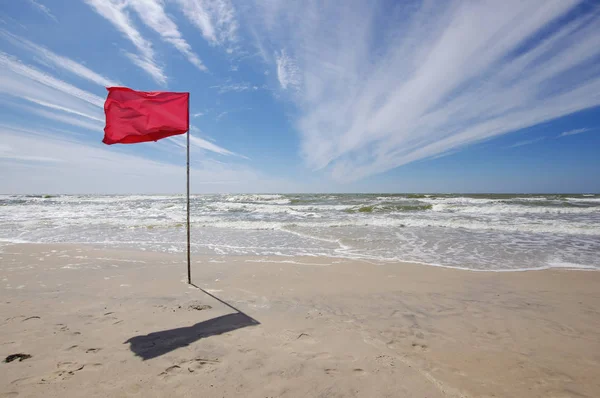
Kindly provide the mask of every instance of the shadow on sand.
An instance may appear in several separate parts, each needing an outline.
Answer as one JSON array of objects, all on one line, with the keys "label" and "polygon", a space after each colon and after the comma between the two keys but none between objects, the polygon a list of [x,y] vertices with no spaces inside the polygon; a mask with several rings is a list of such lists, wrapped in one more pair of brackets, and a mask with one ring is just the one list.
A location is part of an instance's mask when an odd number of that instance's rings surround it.
[{"label": "shadow on sand", "polygon": [[221,334],[249,326],[259,325],[259,322],[236,308],[198,287],[193,285],[208,295],[236,311],[235,313],[225,315],[198,323],[188,327],[184,327],[155,332],[145,335],[140,335],[132,337],[125,342],[130,344],[130,349],[135,355],[140,357],[144,360],[152,359],[165,354],[176,349],[187,346],[200,339]]}]

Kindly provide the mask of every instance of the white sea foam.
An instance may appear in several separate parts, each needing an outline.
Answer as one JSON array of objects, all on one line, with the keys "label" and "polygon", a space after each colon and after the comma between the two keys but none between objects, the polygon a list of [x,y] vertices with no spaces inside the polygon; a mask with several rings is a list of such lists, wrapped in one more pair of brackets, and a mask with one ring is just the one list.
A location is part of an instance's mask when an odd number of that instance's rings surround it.
[{"label": "white sea foam", "polygon": [[[379,261],[398,261],[403,260],[478,270],[502,270],[542,269],[570,263],[569,268],[600,268],[600,197],[577,195],[470,195],[463,196],[451,195],[331,195],[192,195],[192,248],[199,253],[231,255],[333,256]],[[0,244],[31,242],[54,243],[91,243],[105,246],[176,252],[185,251],[185,198],[181,195],[146,196],[142,195],[119,196],[63,195],[54,197],[11,195],[0,195]]]},{"label": "white sea foam", "polygon": [[531,206],[513,205],[498,203],[487,206],[474,206],[460,207],[450,204],[432,204],[432,211],[445,212],[458,212],[476,214],[548,214],[589,214],[594,213],[600,215],[600,207],[561,207],[541,206],[537,207]]}]

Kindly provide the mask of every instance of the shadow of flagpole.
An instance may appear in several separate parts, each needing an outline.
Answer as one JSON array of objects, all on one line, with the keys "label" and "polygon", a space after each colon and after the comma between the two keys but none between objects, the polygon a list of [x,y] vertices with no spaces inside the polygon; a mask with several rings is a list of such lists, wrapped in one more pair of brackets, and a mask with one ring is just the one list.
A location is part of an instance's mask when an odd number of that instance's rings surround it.
[{"label": "shadow of flagpole", "polygon": [[237,308],[228,303],[224,301],[212,294],[198,286],[193,283],[190,283],[190,285],[198,289],[204,293],[205,294],[218,301],[228,307],[232,309],[238,313],[243,315],[252,320],[258,324],[259,324],[259,322],[255,320]]},{"label": "shadow of flagpole", "polygon": [[129,343],[130,349],[136,356],[140,357],[144,360],[152,359],[170,352],[179,348],[187,346],[203,338],[218,335],[249,326],[261,325],[257,320],[249,316],[235,307],[194,284],[190,284],[200,290],[207,295],[235,311],[236,312],[197,323],[191,326],[153,332],[146,335],[140,335],[129,338],[124,344]]}]

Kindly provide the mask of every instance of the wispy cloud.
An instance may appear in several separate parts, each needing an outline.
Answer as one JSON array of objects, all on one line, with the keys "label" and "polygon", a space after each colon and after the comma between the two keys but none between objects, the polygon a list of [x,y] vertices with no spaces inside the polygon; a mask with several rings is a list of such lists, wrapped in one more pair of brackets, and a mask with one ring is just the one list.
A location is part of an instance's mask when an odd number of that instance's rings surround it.
[{"label": "wispy cloud", "polygon": [[[89,130],[101,132],[104,122],[102,111],[104,100],[100,97],[79,88],[62,80],[56,78],[29,65],[23,64],[19,60],[4,53],[0,52],[0,99],[8,106],[26,111],[28,114],[35,115]],[[27,105],[17,99],[25,100],[34,106]]]},{"label": "wispy cloud", "polygon": [[0,35],[13,42],[23,48],[27,49],[45,61],[49,62],[56,67],[58,67],[68,71],[80,77],[102,86],[117,86],[121,85],[118,81],[112,80],[67,57],[59,55],[40,45],[34,43],[26,39],[17,36],[3,30],[0,30]]},{"label": "wispy cloud", "polygon": [[572,135],[580,134],[592,130],[589,128],[578,128],[580,129],[576,129],[563,132],[558,136],[558,138]]},{"label": "wispy cloud", "polygon": [[283,89],[289,89],[298,88],[300,84],[300,71],[295,62],[292,58],[288,56],[284,49],[279,52],[280,53],[275,54],[278,81]]},{"label": "wispy cloud", "polygon": [[68,83],[56,78],[33,67],[22,63],[16,58],[0,51],[0,91],[12,96],[16,96],[40,104],[56,104],[61,107],[70,109],[70,113],[85,115],[93,119],[98,108],[103,108],[104,99]]},{"label": "wispy cloud", "polygon": [[230,82],[225,84],[212,86],[210,87],[217,89],[219,94],[222,94],[230,92],[256,91],[261,87],[247,82],[240,82],[234,83]]},{"label": "wispy cloud", "polygon": [[297,126],[302,138],[302,156],[312,169],[327,169],[334,178],[344,181],[357,179],[540,123],[600,104],[600,75],[594,61],[600,54],[600,19],[597,13],[571,13],[568,21],[564,17],[580,2],[572,0],[534,1],[490,1],[471,2],[424,2],[418,6],[401,2],[391,9],[389,3],[353,3],[353,8],[339,2],[314,3],[261,2],[256,8],[260,14],[247,19],[258,21],[253,27],[264,54],[275,54],[273,61],[282,89],[302,85],[292,98],[298,105]]},{"label": "wispy cloud", "polygon": [[227,46],[230,50],[237,41],[238,23],[236,19],[236,11],[230,0],[176,0],[179,4],[183,13],[188,19],[192,23],[200,30],[204,38],[212,45],[222,45]]},{"label": "wispy cloud", "polygon": [[166,84],[167,78],[162,68],[156,63],[154,51],[151,43],[142,36],[129,17],[126,8],[128,2],[113,0],[85,0],[96,12],[107,20],[129,40],[138,50],[139,54],[126,53],[127,57],[135,64],[146,72],[158,83],[163,85]]},{"label": "wispy cloud", "polygon": [[[19,102],[14,102],[2,100],[0,103],[8,107],[25,112],[28,119],[37,115],[47,119],[97,132],[101,132],[104,125],[104,121],[85,114],[81,114],[73,109],[33,99],[28,99],[31,103],[42,106],[38,107],[29,105]],[[23,131],[30,132],[27,128],[20,127]]]},{"label": "wispy cloud", "polygon": [[58,22],[57,18],[53,15],[48,7],[35,0],[29,0],[29,3],[33,6],[38,10],[56,22]]},{"label": "wispy cloud", "polygon": [[[192,150],[197,149],[209,151],[220,155],[229,156],[233,156],[245,159],[250,160],[249,158],[241,154],[236,153],[226,149],[198,136],[198,135],[202,134],[201,130],[195,126],[191,126],[191,131],[194,133],[190,135],[190,146]],[[172,142],[181,148],[186,148],[186,143],[184,136],[174,136],[169,138],[173,141]]]},{"label": "wispy cloud", "polygon": [[[202,138],[196,135],[201,134],[201,130],[194,126],[190,127],[194,135],[190,134],[190,145],[191,149],[195,149],[193,148],[205,150],[216,153],[221,155],[230,156],[237,156],[245,158],[245,156],[237,154]],[[177,136],[169,137],[170,140],[180,148],[186,148],[186,137],[182,136]]]},{"label": "wispy cloud", "polygon": [[105,120],[95,115],[92,115],[69,108],[58,104],[46,102],[35,98],[22,97],[28,101],[44,107],[53,109],[58,110],[80,116],[99,122],[103,122]]},{"label": "wispy cloud", "polygon": [[250,110],[252,110],[252,108],[248,108],[243,108],[233,109],[226,111],[224,111],[220,113],[216,116],[216,120],[219,121],[224,117],[229,114],[239,112]]},{"label": "wispy cloud", "polygon": [[[29,134],[22,131],[0,126],[0,134],[3,139],[0,145],[0,185],[5,192],[20,193],[46,192],[51,193],[80,193],[84,192],[97,193],[150,193],[183,192],[185,184],[185,166],[151,160],[124,152],[134,148],[130,147],[116,148],[101,146],[93,146],[48,134],[43,129],[37,134]],[[276,184],[245,165],[233,165],[206,159],[197,159],[191,169],[192,192],[234,191],[262,191],[273,190]]]},{"label": "wispy cloud", "polygon": [[141,20],[150,28],[159,34],[163,40],[171,44],[187,58],[194,66],[203,71],[208,70],[202,62],[197,55],[193,53],[191,47],[182,36],[177,26],[173,21],[166,13],[164,7],[163,2],[159,0],[129,0],[129,3],[138,14]]},{"label": "wispy cloud", "polygon": [[101,133],[103,130],[104,125],[104,121],[98,122],[94,121],[57,113],[40,109],[31,108],[30,111],[46,118],[51,119],[63,123],[69,124],[73,126],[79,127],[96,132]]},{"label": "wispy cloud", "polygon": [[146,72],[160,85],[165,85],[167,81],[167,77],[162,68],[155,63],[154,60],[141,56],[139,56],[136,54],[125,52],[125,54],[133,63]]},{"label": "wispy cloud", "polygon": [[519,147],[536,143],[541,141],[545,139],[547,137],[538,137],[538,138],[527,140],[517,142],[514,144],[509,146],[508,148],[512,148]]}]

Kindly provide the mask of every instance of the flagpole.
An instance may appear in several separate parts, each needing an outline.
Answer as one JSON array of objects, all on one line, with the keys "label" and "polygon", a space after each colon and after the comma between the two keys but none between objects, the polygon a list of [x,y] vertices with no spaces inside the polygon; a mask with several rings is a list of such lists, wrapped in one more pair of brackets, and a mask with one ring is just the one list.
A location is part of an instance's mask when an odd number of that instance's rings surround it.
[{"label": "flagpole", "polygon": [[189,117],[189,96],[188,99],[188,108],[187,123],[188,127],[187,136],[187,266],[188,280],[188,284],[192,284],[191,275],[191,270],[190,247],[190,140]]}]

